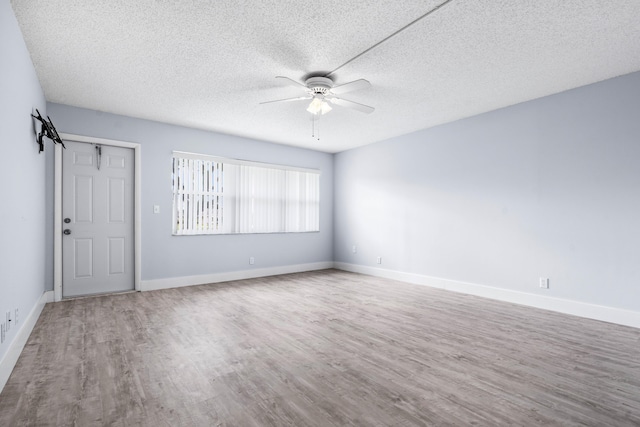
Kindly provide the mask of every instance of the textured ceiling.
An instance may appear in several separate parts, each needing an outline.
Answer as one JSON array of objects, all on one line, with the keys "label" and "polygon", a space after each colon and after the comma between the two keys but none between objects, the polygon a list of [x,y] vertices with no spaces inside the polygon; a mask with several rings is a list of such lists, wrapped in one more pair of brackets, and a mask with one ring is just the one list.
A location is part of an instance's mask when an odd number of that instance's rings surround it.
[{"label": "textured ceiling", "polygon": [[348,99],[377,108],[370,116],[337,106],[319,121],[320,141],[311,137],[311,122],[304,102],[258,105],[263,101],[297,96],[301,93],[291,86],[283,86],[273,77],[280,75],[302,80],[314,72],[329,72],[445,1],[441,0],[321,0],[307,3],[293,0],[250,1],[234,0],[199,1],[137,0],[88,1],[84,0],[11,0],[48,101],[331,152],[336,152],[640,70],[640,0],[455,0],[331,75],[338,84],[362,78],[371,81],[371,88],[343,95]]}]

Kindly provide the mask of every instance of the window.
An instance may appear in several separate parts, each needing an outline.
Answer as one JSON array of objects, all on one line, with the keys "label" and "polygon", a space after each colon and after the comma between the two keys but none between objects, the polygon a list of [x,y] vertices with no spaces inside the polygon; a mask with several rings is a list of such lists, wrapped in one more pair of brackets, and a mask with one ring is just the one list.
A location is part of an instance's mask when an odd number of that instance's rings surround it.
[{"label": "window", "polygon": [[315,170],[237,160],[183,152],[173,152],[173,235],[248,233],[309,232],[319,231],[319,171]]},{"label": "window", "polygon": [[223,232],[223,178],[224,164],[214,159],[174,152],[173,163],[173,234],[181,235],[186,234],[210,234]]}]

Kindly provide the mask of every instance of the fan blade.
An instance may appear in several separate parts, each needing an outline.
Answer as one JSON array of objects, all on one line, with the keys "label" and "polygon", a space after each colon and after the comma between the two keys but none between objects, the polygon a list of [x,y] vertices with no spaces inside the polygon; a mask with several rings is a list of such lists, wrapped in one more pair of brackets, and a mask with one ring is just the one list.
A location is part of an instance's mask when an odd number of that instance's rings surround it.
[{"label": "fan blade", "polygon": [[348,108],[356,110],[366,114],[370,114],[376,110],[372,107],[352,101],[336,97],[324,97],[332,103],[339,106]]},{"label": "fan blade", "polygon": [[276,76],[277,79],[282,79],[286,82],[285,83],[289,85],[304,88],[302,89],[307,90],[307,87],[303,84],[290,78],[282,76]]},{"label": "fan blade", "polygon": [[260,104],[264,104],[282,102],[286,102],[304,100],[308,100],[313,98],[310,96],[305,96],[303,97],[298,97],[282,99],[269,101],[263,102],[258,103]]},{"label": "fan blade", "polygon": [[336,86],[331,88],[331,92],[337,94],[341,94],[353,91],[364,89],[371,87],[370,82],[364,79],[360,79],[351,82]]}]

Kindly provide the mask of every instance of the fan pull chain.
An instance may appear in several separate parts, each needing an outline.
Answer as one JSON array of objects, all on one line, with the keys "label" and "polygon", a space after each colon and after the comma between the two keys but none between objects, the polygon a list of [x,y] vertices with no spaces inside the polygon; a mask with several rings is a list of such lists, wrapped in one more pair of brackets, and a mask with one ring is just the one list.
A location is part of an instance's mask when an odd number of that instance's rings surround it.
[{"label": "fan pull chain", "polygon": [[320,127],[318,123],[317,129],[317,133],[316,130],[315,122],[319,119],[314,118],[316,116],[312,117],[312,138],[316,138],[319,142],[320,138]]},{"label": "fan pull chain", "polygon": [[316,130],[315,122],[320,120],[315,118],[317,116],[313,116],[312,119],[312,138],[316,138],[319,142],[320,140],[320,127],[318,122],[317,131]]}]

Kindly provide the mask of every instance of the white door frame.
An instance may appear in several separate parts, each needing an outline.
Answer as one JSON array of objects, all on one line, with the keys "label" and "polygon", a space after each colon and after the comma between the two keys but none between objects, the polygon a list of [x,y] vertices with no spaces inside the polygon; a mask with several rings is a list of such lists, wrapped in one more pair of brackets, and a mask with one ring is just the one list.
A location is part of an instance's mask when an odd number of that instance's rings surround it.
[{"label": "white door frame", "polygon": [[[140,292],[141,276],[141,145],[137,143],[126,142],[71,134],[60,133],[61,140],[65,140],[134,149],[134,289]],[[62,147],[58,144],[54,144],[54,229],[54,302],[62,301]]]}]

